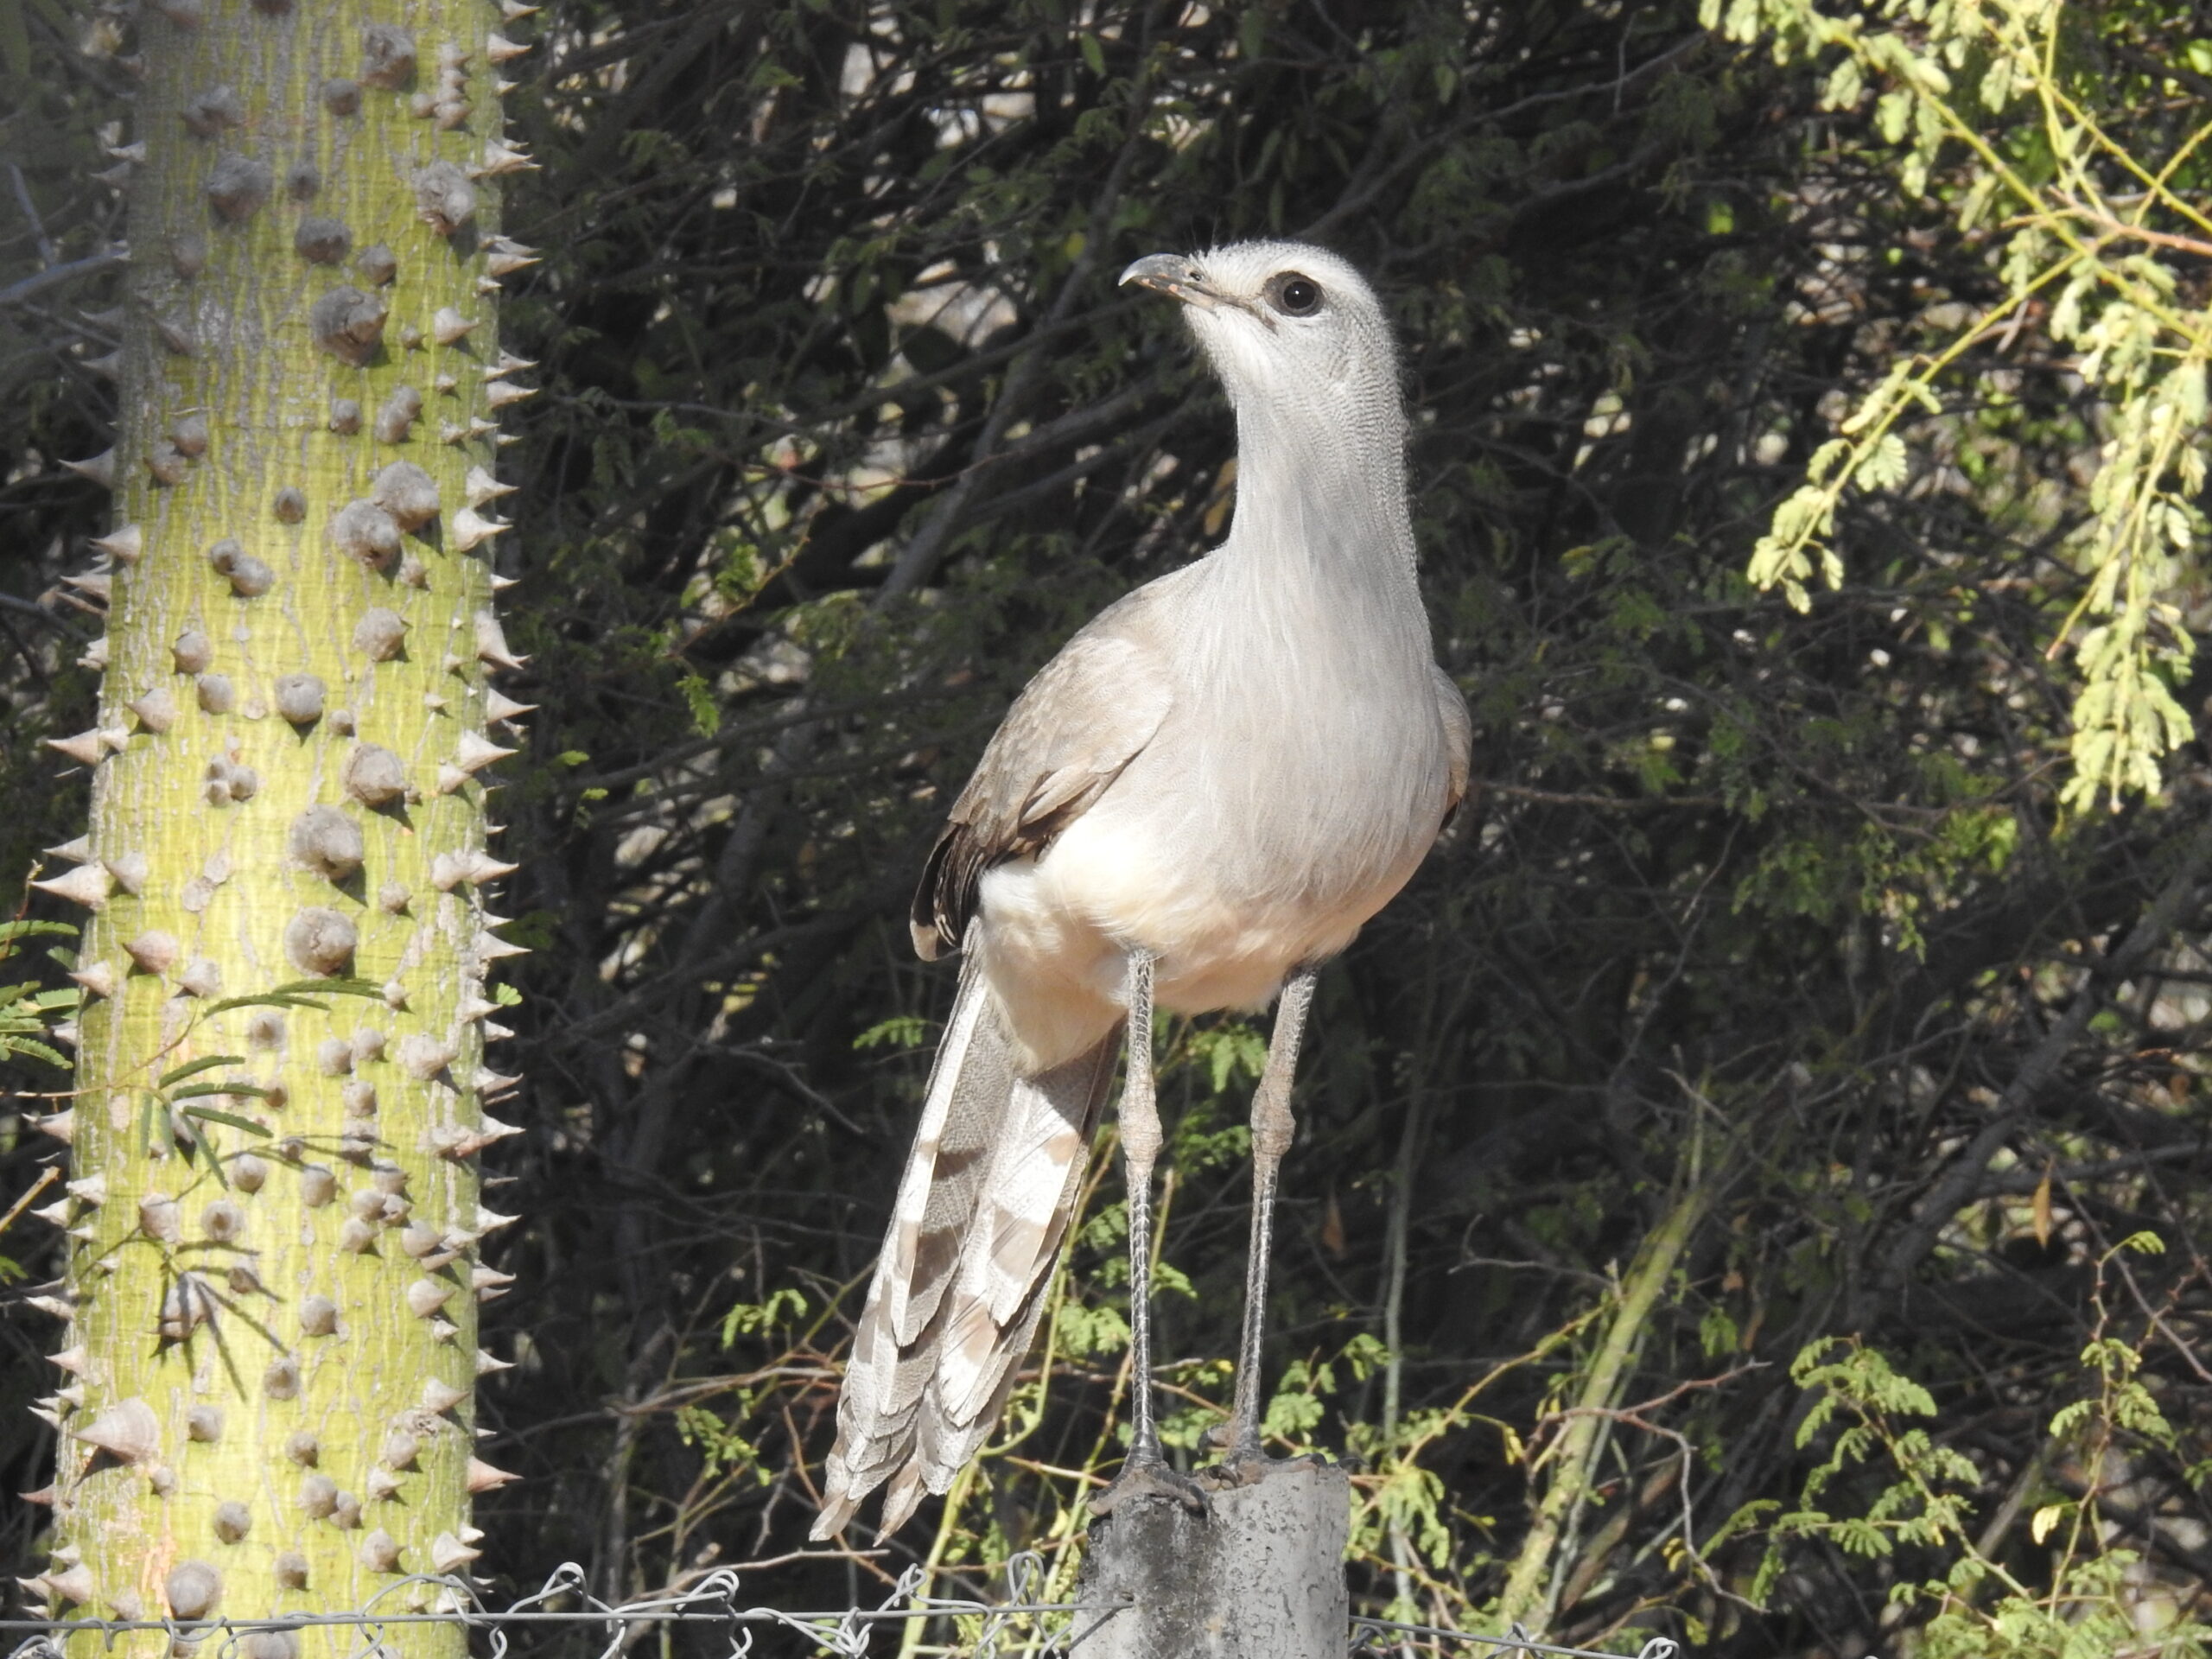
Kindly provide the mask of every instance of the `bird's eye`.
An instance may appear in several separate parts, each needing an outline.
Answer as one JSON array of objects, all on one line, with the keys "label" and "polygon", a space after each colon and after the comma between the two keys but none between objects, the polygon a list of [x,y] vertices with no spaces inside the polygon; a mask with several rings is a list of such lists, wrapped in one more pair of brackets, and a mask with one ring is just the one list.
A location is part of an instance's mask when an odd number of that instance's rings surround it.
[{"label": "bird's eye", "polygon": [[1320,308],[1322,291],[1318,283],[1295,271],[1281,274],[1271,279],[1266,289],[1267,297],[1275,308],[1285,315],[1294,316],[1310,316]]}]

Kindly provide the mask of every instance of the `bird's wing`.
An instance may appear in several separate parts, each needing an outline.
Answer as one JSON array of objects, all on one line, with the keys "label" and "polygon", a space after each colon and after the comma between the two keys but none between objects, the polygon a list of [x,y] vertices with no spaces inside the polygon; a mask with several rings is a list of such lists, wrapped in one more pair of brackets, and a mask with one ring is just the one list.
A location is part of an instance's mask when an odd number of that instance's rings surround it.
[{"label": "bird's wing", "polygon": [[1471,717],[1463,692],[1441,666],[1432,663],[1431,667],[1440,712],[1446,739],[1449,774],[1448,794],[1444,822],[1449,823],[1466,795],[1470,774],[1472,734]]},{"label": "bird's wing", "polygon": [[926,960],[957,948],[976,905],[978,882],[986,870],[1008,859],[1036,855],[1092,805],[1159,730],[1173,698],[1161,629],[1168,609],[1159,603],[1157,582],[1125,596],[1079,632],[1023,690],[990,742],[925,864],[912,906],[911,923],[917,951]]}]

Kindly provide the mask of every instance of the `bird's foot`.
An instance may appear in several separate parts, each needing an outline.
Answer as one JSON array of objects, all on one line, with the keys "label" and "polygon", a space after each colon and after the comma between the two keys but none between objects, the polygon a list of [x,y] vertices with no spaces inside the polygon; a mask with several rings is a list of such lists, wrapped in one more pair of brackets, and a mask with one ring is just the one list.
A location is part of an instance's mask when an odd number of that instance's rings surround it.
[{"label": "bird's foot", "polygon": [[1158,1499],[1173,1502],[1193,1515],[1205,1515],[1210,1508],[1204,1490],[1196,1480],[1174,1470],[1156,1449],[1133,1451],[1110,1485],[1090,1500],[1090,1509],[1095,1516],[1107,1516],[1133,1500]]},{"label": "bird's foot", "polygon": [[1230,1446],[1219,1462],[1197,1471],[1197,1478],[1214,1491],[1255,1485],[1274,1469],[1304,1465],[1327,1468],[1331,1460],[1320,1453],[1305,1453],[1285,1459],[1271,1459],[1262,1448],[1256,1436],[1249,1437],[1221,1435],[1213,1443]]},{"label": "bird's foot", "polygon": [[1232,1447],[1218,1462],[1198,1471],[1210,1486],[1224,1489],[1249,1486],[1257,1484],[1275,1464],[1256,1443]]}]

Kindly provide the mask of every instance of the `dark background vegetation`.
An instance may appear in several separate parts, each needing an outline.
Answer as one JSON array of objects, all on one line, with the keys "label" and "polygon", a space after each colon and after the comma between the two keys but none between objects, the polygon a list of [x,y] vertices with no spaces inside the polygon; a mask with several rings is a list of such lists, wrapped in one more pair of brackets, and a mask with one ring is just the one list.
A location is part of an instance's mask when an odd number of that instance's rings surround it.
[{"label": "dark background vegetation", "polygon": [[[1090,611],[1208,546],[1227,509],[1230,422],[1166,308],[1115,290],[1130,257],[1258,234],[1323,239],[1370,270],[1402,324],[1420,537],[1441,655],[1475,709],[1477,795],[1413,886],[1324,979],[1287,1179],[1270,1364],[1336,1361],[1310,1438],[1389,1468],[1416,1424],[1431,1489],[1397,1554],[1421,1613],[1471,1619],[1497,1592],[1599,1324],[1463,1393],[1608,1300],[1652,1224],[1691,1192],[1704,1217],[1635,1354],[1586,1501],[1558,1548],[1556,1640],[1661,1630],[1725,1655],[1893,1651],[1912,1621],[1884,1603],[1927,1563],[1804,1541],[1755,1606],[1762,1523],[1688,1554],[1755,1499],[1793,1500],[1813,1459],[1788,1361],[1819,1336],[1859,1336],[1932,1391],[1935,1436],[1973,1461],[1983,1548],[2031,1583],[2050,1569],[2027,1513],[2097,1484],[2136,1595],[2191,1606],[2212,1564],[2212,1516],[2190,1478],[2212,1378],[2193,1351],[2208,1287],[2191,1230],[2204,1208],[2204,755],[2180,754],[2165,798],[2061,819],[2067,668],[2042,652],[2077,591],[2060,552],[2097,443],[2094,420],[2032,326],[1984,347],[1981,378],[2014,400],[2001,421],[1969,399],[1919,428],[1909,485],[1851,508],[1847,587],[1799,616],[1742,580],[1750,545],[1851,392],[1950,305],[1994,291],[1984,251],[1901,196],[1855,121],[1818,112],[1814,83],[1707,36],[1687,5],[1325,0],[1244,6],[896,0],[878,6],[556,0],[507,105],[543,168],[508,191],[507,229],[545,252],[505,311],[507,345],[543,365],[510,449],[509,639],[533,658],[514,693],[542,704],[503,794],[515,936],[522,1135],[494,1160],[512,1294],[487,1309],[486,1456],[527,1478],[480,1505],[491,1569],[520,1585],[569,1558],[620,1596],[798,1548],[830,1433],[836,1359],[872,1257],[951,974],[911,959],[902,910],[920,850],[1012,693]],[[104,496],[55,464],[105,447],[99,279],[0,307],[0,876],[81,828],[81,785],[40,741],[92,724],[96,678],[72,663],[99,624],[55,584],[104,524]],[[94,129],[127,116],[128,73],[74,50],[88,19],[41,3],[10,13],[0,287],[117,233]],[[1246,1217],[1236,1128],[1250,1083],[1249,1020],[1171,1033],[1182,1128],[1165,1256],[1191,1283],[1163,1311],[1187,1432],[1225,1389]],[[976,1563],[1032,1541],[1112,1442],[1116,1175],[1103,1172],[1046,1418],[937,1548]],[[2094,1457],[2045,1433],[2054,1409],[2094,1389],[2076,1357],[2097,1320],[2133,1344],[2177,1439]],[[880,1556],[786,1564],[748,1578],[752,1599],[842,1605],[932,1546],[936,1506]],[[49,1327],[21,1306],[3,1320],[7,1490],[42,1484],[50,1447],[27,1413]],[[1371,1533],[1354,1582],[1370,1610],[1395,1593],[1388,1529]],[[2161,14],[2088,9],[2139,55],[2165,51]],[[7,1133],[0,1200],[30,1181],[51,1143]],[[2150,122],[2163,106],[2115,48],[2111,95]],[[2100,1278],[2099,1258],[2142,1229],[2169,1248]],[[35,1281],[54,1252],[29,1221],[3,1246]],[[10,1511],[0,1559],[29,1559],[36,1512]],[[1359,1358],[1395,1332],[1394,1370]]]}]

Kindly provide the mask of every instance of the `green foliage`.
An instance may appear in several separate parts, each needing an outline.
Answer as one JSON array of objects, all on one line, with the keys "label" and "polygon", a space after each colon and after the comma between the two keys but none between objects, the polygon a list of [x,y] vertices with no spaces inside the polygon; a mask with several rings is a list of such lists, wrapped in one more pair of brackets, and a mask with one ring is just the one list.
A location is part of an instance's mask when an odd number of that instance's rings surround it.
[{"label": "green foliage", "polygon": [[[1975,1499],[1985,1481],[1975,1462],[1923,1426],[1941,1414],[1936,1397],[1876,1351],[1851,1339],[1826,1338],[1802,1349],[1791,1366],[1792,1381],[1812,1395],[1796,1436],[1800,1447],[1822,1446],[1825,1453],[1805,1476],[1795,1510],[1761,1503],[1745,1507],[1713,1538],[1715,1547],[1738,1533],[1764,1529],[1769,1542],[1748,1594],[1767,1600],[1804,1544],[1816,1541],[1861,1559],[1896,1564],[1889,1602],[1920,1621],[1916,1650],[1936,1659],[2085,1659],[2126,1651],[2196,1656],[2212,1643],[2212,1628],[2174,1601],[2145,1594],[2145,1558],[2104,1516],[2126,1511],[2138,1459],[2175,1450],[2178,1436],[2155,1394],[2140,1381],[2146,1337],[2101,1334],[2082,1352],[2073,1380],[2082,1395],[2052,1416],[2044,1450],[2024,1471],[1992,1524]],[[2029,1542],[2050,1559],[2032,1577],[2023,1575],[2008,1537],[2024,1513]],[[2099,1283],[2117,1255],[2162,1249],[2152,1233],[2125,1239],[2099,1265]],[[2084,1493],[2067,1473],[2089,1471],[2093,1484]]]},{"label": "green foliage", "polygon": [[[1896,491],[1912,475],[1902,427],[1932,434],[1956,423],[1936,389],[1961,384],[1981,399],[2017,373],[1986,348],[2046,309],[2050,340],[2075,352],[2067,369],[2096,393],[2100,431],[2084,514],[2063,533],[2068,557],[2087,578],[2082,594],[2050,631],[2050,649],[2072,645],[2077,668],[2067,804],[2078,807],[2160,788],[2164,759],[2191,739],[2194,723],[2174,694],[2196,649],[2183,613],[2205,581],[2205,371],[2212,355],[2212,315],[2182,291],[2183,261],[2212,255],[2203,191],[2210,124],[2139,119],[2144,100],[2181,91],[2160,73],[2092,73],[2077,50],[2073,10],[2022,0],[1974,5],[1883,5],[1824,12],[1808,0],[1703,0],[1701,21],[1736,41],[1769,43],[1778,59],[1827,63],[1822,106],[1848,115],[1878,86],[1872,127],[1894,154],[1897,182],[2002,281],[1999,295],[1927,315],[1886,372],[1807,462],[1807,482],[1778,505],[1749,563],[1751,577],[1805,609],[1815,565],[1831,588],[1844,582],[1835,521],[1847,492]],[[2098,52],[2150,63],[2165,49],[2162,14],[2155,6],[2100,19]]]},{"label": "green foliage", "polygon": [[[16,1054],[35,1058],[51,1066],[66,1069],[70,1063],[51,1045],[52,1030],[77,1006],[81,995],[76,988],[50,989],[34,981],[0,985],[0,1061]],[[18,918],[0,923],[0,964],[20,953],[23,938],[40,936],[75,937],[76,928],[64,924]]]},{"label": "green foliage", "polygon": [[763,1302],[734,1304],[724,1315],[721,1327],[721,1344],[725,1349],[734,1345],[741,1336],[759,1337],[805,1318],[810,1309],[807,1296],[798,1288],[786,1286],[773,1289]]}]

